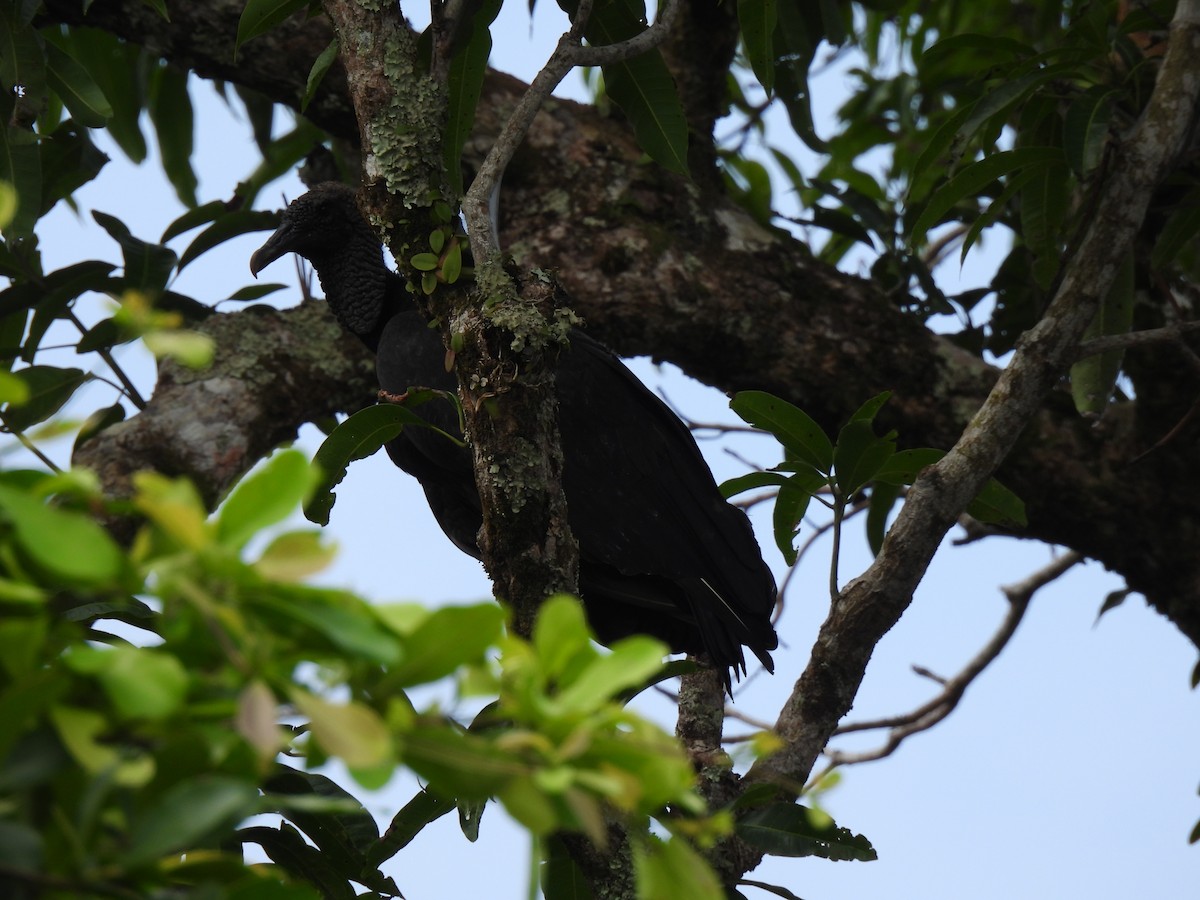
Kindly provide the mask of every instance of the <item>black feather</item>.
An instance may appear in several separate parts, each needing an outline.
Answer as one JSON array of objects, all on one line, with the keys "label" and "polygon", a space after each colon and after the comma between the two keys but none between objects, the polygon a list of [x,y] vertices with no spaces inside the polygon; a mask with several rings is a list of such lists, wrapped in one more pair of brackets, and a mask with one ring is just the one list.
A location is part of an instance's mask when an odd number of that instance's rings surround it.
[{"label": "black feather", "polygon": [[[640,632],[662,639],[676,651],[706,655],[726,672],[745,673],[744,645],[771,671],[770,652],[779,642],[770,621],[777,590],[744,513],[724,501],[691,435],[683,423],[610,352],[576,329],[558,360],[559,425],[564,455],[563,483],[571,527],[580,546],[580,590],[591,624],[603,642]],[[279,229],[250,260],[253,273],[291,251],[313,263],[336,318],[376,352],[380,388],[398,394],[415,385],[455,391],[457,383],[444,369],[445,351],[438,334],[423,321],[399,277],[387,270],[377,238],[360,215],[351,188],[333,183],[317,187],[288,206]],[[479,559],[476,537],[483,521],[469,451],[451,444],[431,429],[411,428],[386,446],[390,459],[421,482],[438,524],[459,549]],[[447,432],[458,433],[458,424],[448,404],[421,405],[418,413]]]}]

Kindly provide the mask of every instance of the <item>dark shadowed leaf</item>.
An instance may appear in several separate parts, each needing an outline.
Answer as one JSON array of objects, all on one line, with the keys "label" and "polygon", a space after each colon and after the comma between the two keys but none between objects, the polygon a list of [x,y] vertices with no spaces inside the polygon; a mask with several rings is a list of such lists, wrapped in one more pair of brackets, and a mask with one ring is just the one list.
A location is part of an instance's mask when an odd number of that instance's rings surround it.
[{"label": "dark shadowed leaf", "polygon": [[235,55],[239,52],[242,45],[253,38],[262,34],[279,24],[293,14],[307,7],[310,0],[248,0],[239,21],[235,47]]},{"label": "dark shadowed leaf", "polygon": [[443,159],[447,181],[456,196],[461,196],[463,192],[461,165],[461,153],[472,128],[492,45],[490,26],[501,8],[500,0],[488,0],[479,6],[471,21],[469,38],[451,60],[448,82],[447,125],[443,141]]},{"label": "dark shadowed leaf", "polygon": [[543,856],[540,868],[540,882],[544,900],[593,900],[591,889],[582,871],[574,861],[561,838],[551,835],[543,842]]},{"label": "dark shadowed leaf", "polygon": [[[1104,353],[1090,355],[1071,365],[1070,373],[1072,398],[1079,413],[1086,416],[1099,416],[1105,411],[1113,392],[1124,355],[1123,350],[1111,350]],[[1127,334],[1132,326],[1136,287],[1134,253],[1130,251],[1120,266],[1109,291],[1101,302],[1095,316],[1084,333],[1083,340]]]},{"label": "dark shadowed leaf", "polygon": [[188,73],[163,65],[152,71],[150,76],[147,108],[158,139],[163,169],[181,202],[189,208],[197,205],[195,193],[198,182],[191,163],[194,137],[193,110],[188,88]]},{"label": "dark shadowed leaf", "polygon": [[[317,524],[326,525],[335,500],[333,490],[342,480],[350,463],[370,455],[398,435],[407,426],[430,427],[408,407],[395,404],[381,404],[357,412],[338,425],[328,436],[316,453],[314,460],[325,476],[314,488],[313,494],[304,511],[307,518]],[[422,397],[420,403],[433,398]],[[450,441],[455,438],[445,435]]]},{"label": "dark shadowed leaf", "polygon": [[811,465],[819,471],[829,473],[833,464],[833,446],[819,425],[797,407],[773,395],[759,391],[744,391],[736,394],[730,404],[731,409],[745,421],[774,435],[793,457]]},{"label": "dark shadowed leaf", "polygon": [[966,513],[983,522],[1003,526],[1025,526],[1027,522],[1024,503],[1015,493],[993,478],[988,481],[978,495],[967,507]]},{"label": "dark shadowed leaf", "polygon": [[339,49],[339,41],[335,38],[315,60],[307,79],[304,94],[301,101],[301,112],[305,111],[331,66],[336,61]]},{"label": "dark shadowed leaf", "polygon": [[222,201],[214,200],[188,210],[174,221],[168,225],[160,239],[163,244],[175,237],[192,229],[216,220],[227,210],[227,204]]},{"label": "dark shadowed leaf", "polygon": [[1030,167],[1049,168],[1063,162],[1063,149],[1055,147],[1028,147],[997,152],[965,167],[957,174],[934,191],[910,231],[909,242],[911,246],[918,246],[928,230],[941,223],[956,204],[967,198],[973,197],[996,180]]},{"label": "dark shadowed leaf", "polygon": [[150,293],[158,293],[164,289],[176,262],[176,254],[168,247],[149,243],[133,236],[126,225],[116,217],[94,210],[92,216],[122,248],[125,264],[124,279],[127,287]]},{"label": "dark shadowed leaf", "polygon": [[871,492],[866,523],[866,533],[870,549],[875,556],[879,554],[886,532],[887,520],[901,489],[895,485],[877,481]]},{"label": "dark shadowed leaf", "polygon": [[868,418],[854,418],[841,429],[834,450],[836,481],[844,496],[848,497],[873,479],[895,452],[894,434],[882,437],[876,436]]},{"label": "dark shadowed leaf", "polygon": [[294,877],[314,887],[322,900],[354,900],[356,893],[348,879],[339,873],[323,853],[307,843],[296,829],[286,821],[277,828],[256,826],[240,829],[236,835],[245,843],[259,844],[270,860]]},{"label": "dark shadowed leaf", "polygon": [[368,854],[371,865],[379,865],[391,858],[410,843],[428,824],[455,809],[454,801],[443,797],[423,787],[393,818],[386,832],[370,850]]},{"label": "dark shadowed leaf", "polygon": [[24,382],[28,390],[28,400],[20,406],[10,404],[5,406],[2,411],[5,424],[14,431],[22,431],[45,420],[59,410],[82,384],[91,378],[82,370],[71,368],[61,368],[37,365],[18,370],[12,374]]},{"label": "dark shadowed leaf", "polygon": [[113,114],[113,108],[87,69],[63,50],[51,43],[46,43],[47,75],[48,83],[63,102],[75,120],[85,126],[92,128],[104,127]]},{"label": "dark shadowed leaf", "polygon": [[150,863],[164,856],[184,851],[214,833],[256,812],[259,806],[258,787],[252,782],[218,775],[201,775],[177,784],[166,792],[132,823],[130,845],[122,860],[125,865],[135,867]]},{"label": "dark shadowed leaf", "polygon": [[773,91],[775,66],[774,37],[777,15],[776,0],[739,0],[737,7],[739,25],[741,29],[743,46],[752,68],[764,90],[769,94]]},{"label": "dark shadowed leaf", "polygon": [[178,265],[179,270],[208,250],[232,238],[251,232],[272,230],[278,225],[278,216],[275,212],[244,210],[240,210],[219,217],[213,224],[198,235],[186,249],[180,257]]},{"label": "dark shadowed leaf", "polygon": [[816,856],[833,860],[850,860],[869,861],[877,859],[877,854],[864,836],[854,834],[848,829],[837,826],[829,816],[799,804],[778,802],[756,809],[742,818],[735,827],[737,835],[754,846],[772,855],[793,857]]}]

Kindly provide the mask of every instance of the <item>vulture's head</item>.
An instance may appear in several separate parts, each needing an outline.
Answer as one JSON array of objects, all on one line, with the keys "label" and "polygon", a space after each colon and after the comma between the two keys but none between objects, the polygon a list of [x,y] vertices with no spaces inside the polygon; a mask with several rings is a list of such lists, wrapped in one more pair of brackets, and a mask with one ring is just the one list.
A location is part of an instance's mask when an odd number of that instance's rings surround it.
[{"label": "vulture's head", "polygon": [[295,200],[284,210],[279,227],[250,258],[250,269],[255,276],[268,265],[289,253],[296,253],[308,260],[316,271],[333,312],[343,326],[370,342],[380,326],[387,306],[389,279],[395,278],[386,267],[380,242],[359,211],[354,189],[342,183],[326,182],[315,187]]},{"label": "vulture's head", "polygon": [[289,204],[283,213],[279,227],[251,257],[250,268],[255,277],[265,267],[288,253],[294,252],[308,259],[320,271],[323,263],[344,253],[354,244],[365,241],[368,245],[378,247],[378,241],[359,211],[353,188],[338,182],[326,182],[313,188]]}]

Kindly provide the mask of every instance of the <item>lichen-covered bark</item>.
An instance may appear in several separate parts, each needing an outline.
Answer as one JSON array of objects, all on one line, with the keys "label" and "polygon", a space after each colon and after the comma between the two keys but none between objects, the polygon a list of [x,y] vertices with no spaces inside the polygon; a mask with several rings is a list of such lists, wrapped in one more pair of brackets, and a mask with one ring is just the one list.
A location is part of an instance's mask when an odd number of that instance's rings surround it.
[{"label": "lichen-covered bark", "polygon": [[206,502],[212,505],[257,461],[279,444],[294,438],[300,424],[372,403],[375,391],[373,365],[361,345],[338,325],[322,302],[309,302],[281,313],[261,306],[236,313],[212,316],[194,327],[214,339],[215,355],[212,365],[202,370],[189,369],[167,360],[160,365],[157,387],[146,408],[130,419],[102,431],[75,451],[74,463],[95,470],[111,496],[130,496],[132,474],[148,468],[170,475],[186,475],[194,481]]},{"label": "lichen-covered bark", "polygon": [[[886,412],[905,445],[949,447],[995,381],[995,369],[926,330],[873,284],[814,262],[804,246],[787,235],[764,230],[726,200],[645,165],[626,128],[576,104],[556,100],[538,119],[526,145],[508,169],[502,207],[505,246],[556,271],[592,334],[626,355],[649,354],[727,391],[759,386],[796,401],[827,428],[835,428],[864,398],[886,388],[896,392]],[[1131,462],[1167,433],[1197,394],[1196,377],[1185,368],[1145,366],[1138,393],[1157,402],[1113,411],[1100,429],[1078,419],[1065,398],[1052,394],[999,474],[1027,500],[1031,524],[1021,535],[1075,548],[1119,572],[1200,647],[1200,518],[1200,479],[1195,479],[1187,433],[1134,466]],[[282,103],[296,104],[311,62],[332,36],[327,22],[298,18],[250,43],[236,64],[231,49],[241,3],[227,0],[182,5],[168,24],[138,0],[96,0],[85,17],[71,0],[47,0],[48,13],[60,21],[84,21],[152,47],[196,71],[245,84]],[[358,134],[344,91],[344,74],[334,71],[307,115],[334,134],[354,140]],[[478,151],[516,100],[521,85],[510,77],[491,76],[480,109]],[[1141,356],[1161,359],[1154,348]]]}]

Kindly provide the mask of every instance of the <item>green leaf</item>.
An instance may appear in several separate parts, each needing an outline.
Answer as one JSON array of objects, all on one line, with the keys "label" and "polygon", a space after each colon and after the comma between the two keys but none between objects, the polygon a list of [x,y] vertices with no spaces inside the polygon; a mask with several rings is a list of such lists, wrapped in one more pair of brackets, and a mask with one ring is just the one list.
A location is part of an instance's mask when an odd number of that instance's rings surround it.
[{"label": "green leaf", "polygon": [[94,210],[92,216],[122,248],[124,259],[124,280],[127,287],[155,295],[164,290],[177,259],[175,252],[167,247],[146,242],[133,236],[126,225],[116,217]]},{"label": "green leaf", "polygon": [[776,543],[788,566],[794,565],[799,555],[794,543],[799,527],[812,497],[812,492],[800,488],[790,483],[780,489],[773,510],[773,531]]},{"label": "green leaf", "polygon": [[313,530],[288,532],[275,538],[253,564],[255,570],[264,577],[275,581],[298,582],[326,568],[336,556],[336,547],[324,544],[322,532]]},{"label": "green leaf", "polygon": [[[356,892],[346,877],[336,872],[325,855],[305,841],[298,830],[287,822],[281,822],[278,828],[250,826],[239,829],[236,836],[243,842],[257,844],[272,862],[291,876],[293,881],[307,883],[304,887],[297,883],[289,884],[280,895],[272,894],[263,900],[355,900]],[[266,893],[263,885],[251,884],[249,892],[229,892],[230,900],[258,900]]]},{"label": "green leaf", "polygon": [[462,272],[462,245],[458,239],[454,239],[451,244],[442,262],[440,273],[446,284],[453,284],[457,282]]},{"label": "green leaf", "polygon": [[27,403],[30,397],[29,386],[20,378],[5,369],[0,369],[0,404],[18,407]]},{"label": "green leaf", "polygon": [[909,239],[910,246],[918,246],[928,230],[940,223],[955,205],[965,198],[977,196],[981,191],[999,179],[1030,167],[1049,168],[1064,161],[1062,148],[1050,147],[1029,147],[997,152],[965,167],[955,176],[935,190],[910,230]]},{"label": "green leaf", "polygon": [[455,802],[431,791],[425,787],[393,817],[388,830],[379,841],[367,854],[372,865],[378,865],[391,858],[410,843],[427,825],[455,809]]},{"label": "green leaf", "polygon": [[869,546],[874,556],[879,554],[886,534],[887,519],[894,505],[900,490],[898,486],[881,482],[877,481],[871,492],[866,522],[866,534]]},{"label": "green leaf", "polygon": [[687,162],[688,134],[685,114],[673,79],[657,49],[632,59],[603,67],[607,96],[621,108],[633,127],[639,146],[654,160],[668,170],[684,175],[688,173]]},{"label": "green leaf", "polygon": [[777,17],[776,0],[738,0],[737,11],[744,49],[755,75],[768,95],[773,91],[775,70],[774,35]]},{"label": "green leaf", "polygon": [[[160,243],[164,244],[171,239],[192,229],[216,220],[228,211],[226,202],[214,200],[188,210],[168,225],[160,239]],[[273,228],[278,226],[278,214],[274,214],[274,225],[268,226]]]},{"label": "green leaf", "polygon": [[968,506],[965,512],[982,522],[1004,526],[1024,526],[1028,524],[1023,501],[1012,491],[993,478],[988,481],[975,499]]},{"label": "green leaf", "polygon": [[[24,102],[29,104],[35,110],[44,102],[46,90],[46,78],[44,41],[23,16],[18,16],[15,3],[0,4],[0,84],[10,101],[15,98],[15,88],[20,85],[25,92]],[[10,121],[6,114],[4,122]]]},{"label": "green leaf", "polygon": [[46,52],[48,82],[78,123],[91,128],[103,128],[113,114],[113,108],[86,68],[64,51],[48,41],[45,46]]},{"label": "green leaf", "polygon": [[669,897],[687,898],[691,900],[725,900],[726,895],[717,877],[705,859],[683,839],[677,836],[665,842],[649,834],[645,839],[632,843],[638,900],[656,900]]},{"label": "green leaf", "polygon": [[438,268],[438,257],[430,252],[423,252],[414,255],[410,259],[410,263],[414,269],[424,272],[431,272]]},{"label": "green leaf", "polygon": [[124,717],[157,720],[165,719],[180,708],[187,694],[189,676],[177,657],[154,649],[120,646],[111,648],[76,648],[64,658],[68,667],[76,672],[97,678],[119,714]]},{"label": "green leaf", "polygon": [[[314,488],[311,500],[306,504],[304,512],[309,520],[321,525],[328,524],[329,514],[335,501],[333,490],[343,479],[350,462],[370,455],[399,434],[405,426],[431,427],[407,406],[392,404],[380,404],[357,412],[338,425],[328,436],[316,453],[314,460],[325,476]],[[437,391],[409,401],[412,406],[442,396]],[[437,432],[453,442],[460,443],[457,439],[435,428]]]},{"label": "green leaf", "polygon": [[1034,255],[1032,273],[1037,284],[1044,289],[1049,287],[1059,269],[1062,251],[1062,225],[1068,211],[1071,196],[1069,171],[1064,163],[1038,168],[1020,196],[1021,236]]},{"label": "green leaf", "polygon": [[94,774],[102,773],[119,785],[135,788],[144,786],[155,774],[154,760],[147,755],[123,747],[123,752],[101,737],[111,728],[111,723],[106,716],[94,711],[64,706],[53,706],[49,711],[49,717],[60,739],[71,755],[87,772]]},{"label": "green leaf", "polygon": [[793,129],[809,148],[818,153],[828,152],[828,145],[817,134],[813,123],[808,73],[818,45],[825,35],[816,4],[800,4],[785,2],[777,5],[777,26],[775,30],[775,89],[785,106]]},{"label": "green leaf", "polygon": [[262,466],[240,480],[218,512],[216,522],[216,535],[218,542],[232,549],[239,550],[252,538],[264,529],[281,521],[294,511],[306,497],[317,475],[304,455],[297,450],[287,450],[275,454]]},{"label": "green leaf", "polygon": [[[1094,417],[1101,415],[1106,409],[1114,389],[1124,355],[1123,350],[1112,350],[1099,354],[1094,354],[1079,360],[1071,366],[1070,373],[1072,398],[1079,415]],[[1120,265],[1109,291],[1100,304],[1095,316],[1082,336],[1084,341],[1100,337],[1127,334],[1132,326],[1136,287],[1134,253],[1129,251]]]},{"label": "green leaf", "polygon": [[32,234],[42,206],[42,182],[41,161],[36,140],[31,131],[9,123],[13,106],[12,97],[0,90],[0,114],[3,118],[3,125],[0,129],[0,179],[14,186],[17,197],[16,209],[10,222],[3,232],[6,237],[27,237]]},{"label": "green leaf", "polygon": [[225,776],[202,774],[178,783],[170,788],[132,823],[129,848],[121,859],[123,865],[133,868],[148,864],[168,855],[173,856],[199,844],[222,829],[232,825],[257,811],[260,804],[257,786],[253,782]]},{"label": "green leaf", "polygon": [[464,145],[472,130],[492,45],[490,27],[501,7],[501,0],[487,0],[479,5],[471,20],[469,34],[464,45],[458,49],[451,61],[448,78],[447,119],[442,143],[444,169],[447,182],[455,197],[461,197],[464,191],[461,168],[461,156]]},{"label": "green leaf", "polygon": [[867,839],[835,824],[827,815],[798,804],[776,802],[751,811],[737,823],[736,832],[746,842],[772,855],[793,857],[816,856],[833,860],[850,860],[869,861],[877,859],[877,855]]},{"label": "green leaf", "polygon": [[1067,110],[1063,126],[1064,147],[1068,163],[1079,179],[1086,178],[1101,161],[1108,139],[1110,122],[1113,110],[1113,97],[1121,93],[1105,86],[1094,86],[1074,99]]},{"label": "green leaf", "polygon": [[544,900],[594,900],[590,885],[579,866],[575,862],[562,839],[555,835],[551,835],[543,841],[543,854],[539,874],[539,880]]},{"label": "green leaf", "polygon": [[307,7],[310,0],[248,0],[239,21],[234,52],[236,56],[243,44],[273,28],[295,13]]},{"label": "green leaf", "polygon": [[884,391],[864,403],[851,417],[851,421],[859,421],[872,422],[879,411],[891,397],[892,391]]},{"label": "green leaf", "polygon": [[139,124],[146,100],[145,81],[149,55],[138,45],[121,41],[114,36],[99,29],[74,29],[60,39],[50,37],[87,69],[113,110],[106,126],[108,133],[131,161],[139,165],[146,157],[148,149]]},{"label": "green leaf", "polygon": [[185,478],[171,479],[151,471],[141,471],[133,476],[135,507],[173,539],[190,550],[202,550],[210,544],[211,540],[205,507],[193,484]]},{"label": "green leaf", "polygon": [[0,412],[6,426],[13,431],[23,431],[47,419],[59,410],[73,395],[80,386],[91,378],[80,369],[36,365],[24,368],[12,373],[25,385],[28,400],[19,405],[8,404]]},{"label": "green leaf", "polygon": [[232,293],[227,299],[234,302],[251,302],[287,288],[287,285],[279,283],[265,283],[246,286]]},{"label": "green leaf", "polygon": [[557,680],[580,653],[592,654],[591,635],[580,600],[566,595],[556,595],[546,600],[539,609],[533,630],[532,641],[543,671],[548,679]]},{"label": "green leaf", "polygon": [[923,469],[940,461],[945,455],[944,451],[933,449],[921,448],[900,451],[894,454],[875,475],[874,479],[878,482],[898,486],[913,484]]},{"label": "green leaf", "polygon": [[302,829],[321,852],[327,862],[344,878],[367,883],[369,869],[374,867],[368,855],[379,840],[379,832],[373,816],[349,793],[330,779],[318,773],[304,772],[281,767],[281,771],[266,783],[267,801],[275,803],[275,808]]},{"label": "green leaf", "polygon": [[[606,95],[620,107],[632,126],[639,145],[654,160],[669,170],[686,175],[688,138],[686,117],[673,80],[659,51],[654,49],[634,58],[603,66]],[[597,46],[614,44],[639,34],[646,29],[646,14],[643,0],[601,0],[592,11],[584,32],[589,43]],[[573,15],[577,4],[568,0],[560,0],[560,5]]]},{"label": "green leaf", "polygon": [[[78,513],[46,505],[42,500],[9,486],[0,486],[0,505],[13,527],[16,540],[22,551],[41,568],[67,583],[94,586],[114,586],[124,568],[124,555],[108,533],[90,518]],[[63,552],[63,548],[70,548],[70,552]]]},{"label": "green leaf", "polygon": [[393,743],[388,728],[376,712],[363,704],[354,701],[344,704],[334,704],[298,688],[293,688],[291,692],[292,699],[302,714],[308,717],[313,735],[325,753],[338,757],[350,768],[370,769],[391,763],[394,758]]},{"label": "green leaf", "polygon": [[876,436],[868,419],[856,418],[846,424],[840,432],[834,450],[834,461],[837,483],[844,497],[848,497],[872,480],[895,452],[894,434],[883,437]]},{"label": "green leaf", "polygon": [[304,113],[328,71],[336,60],[338,55],[340,45],[336,37],[321,53],[314,62],[307,79],[304,93],[301,102],[301,112]]},{"label": "green leaf", "polygon": [[1194,242],[1200,231],[1200,191],[1192,190],[1176,206],[1167,219],[1151,252],[1151,268],[1156,271],[1162,271],[1174,263],[1182,251]]},{"label": "green leaf", "polygon": [[163,169],[181,202],[190,208],[197,206],[195,191],[198,183],[191,162],[194,138],[193,108],[188,91],[188,73],[161,64],[150,73],[147,108],[157,136]]},{"label": "green leaf", "polygon": [[788,476],[775,472],[758,471],[749,473],[728,480],[719,485],[722,496],[727,499],[749,490],[767,487],[780,487],[788,483]]},{"label": "green leaf", "polygon": [[352,596],[337,591],[299,586],[276,585],[273,591],[257,595],[253,601],[255,607],[277,617],[279,628],[299,622],[351,656],[388,666],[396,664],[403,656],[399,642],[383,626],[371,608]]},{"label": "green leaf", "polygon": [[636,635],[614,643],[611,654],[596,657],[586,666],[573,673],[573,677],[556,698],[557,705],[569,713],[591,713],[625,690],[639,685],[660,669],[669,650],[662,642],[644,635]]},{"label": "green leaf", "polygon": [[493,602],[466,606],[449,606],[433,611],[405,639],[405,658],[391,668],[385,680],[391,690],[434,681],[452,674],[462,665],[480,661],[486,652],[499,638],[505,617],[503,610]]},{"label": "green leaf", "polygon": [[498,793],[502,787],[516,776],[527,773],[529,766],[492,742],[446,726],[418,727],[404,737],[404,762],[428,781],[435,790],[460,799],[485,799]]},{"label": "green leaf", "polygon": [[731,409],[745,421],[774,435],[792,456],[812,466],[822,473],[829,473],[833,465],[833,446],[821,428],[803,411],[786,401],[767,393],[759,391],[742,391],[735,395],[730,404]]}]

